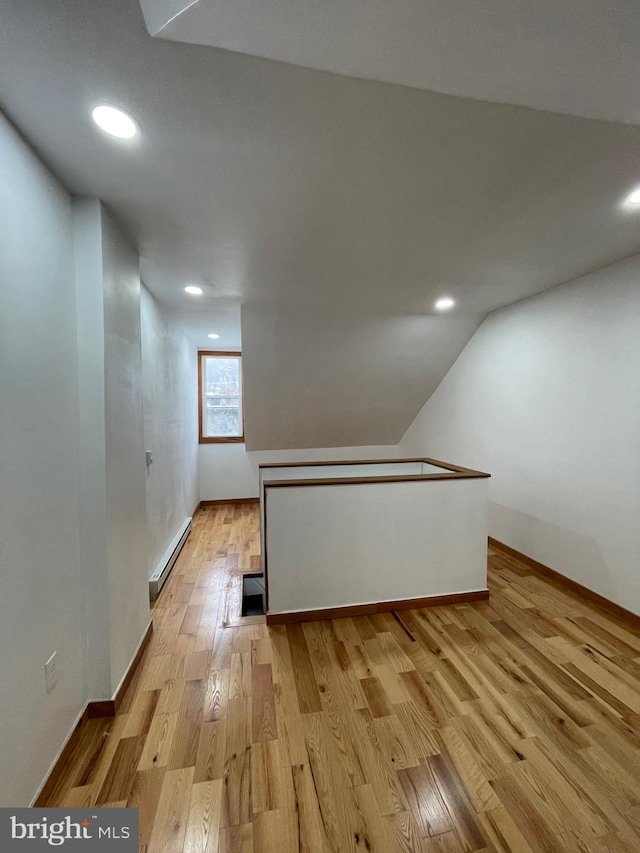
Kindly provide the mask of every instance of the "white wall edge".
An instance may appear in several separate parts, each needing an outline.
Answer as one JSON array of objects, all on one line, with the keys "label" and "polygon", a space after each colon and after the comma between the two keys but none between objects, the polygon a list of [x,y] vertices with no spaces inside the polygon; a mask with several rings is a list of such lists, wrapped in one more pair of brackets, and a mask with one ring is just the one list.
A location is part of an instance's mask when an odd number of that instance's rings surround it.
[{"label": "white wall edge", "polygon": [[142,635],[134,653],[117,687],[112,696],[112,701],[114,701],[125,680],[127,677],[133,663],[140,651],[150,626],[154,623],[151,618]]},{"label": "white wall edge", "polygon": [[87,706],[84,706],[75,719],[70,729],[59,750],[56,754],[42,781],[29,804],[29,808],[34,807],[34,804],[44,788],[44,787],[66,747],[74,733],[74,732],[85,712]]}]

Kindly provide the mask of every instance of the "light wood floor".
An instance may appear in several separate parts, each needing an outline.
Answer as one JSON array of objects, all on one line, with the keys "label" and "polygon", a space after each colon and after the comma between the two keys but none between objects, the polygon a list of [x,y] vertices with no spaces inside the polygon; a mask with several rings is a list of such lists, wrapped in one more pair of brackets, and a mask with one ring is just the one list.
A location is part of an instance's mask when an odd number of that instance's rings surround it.
[{"label": "light wood floor", "polygon": [[268,629],[259,618],[242,627],[222,627],[235,619],[238,569],[256,568],[259,544],[257,509],[243,505],[204,508],[195,516],[192,536],[154,610],[154,638],[115,721],[91,720],[71,764],[50,805],[132,805],[140,808],[142,851],[165,852],[273,853],[352,851],[455,853],[462,851],[640,851],[640,636],[537,576],[525,566],[499,552],[490,552],[490,602]]}]

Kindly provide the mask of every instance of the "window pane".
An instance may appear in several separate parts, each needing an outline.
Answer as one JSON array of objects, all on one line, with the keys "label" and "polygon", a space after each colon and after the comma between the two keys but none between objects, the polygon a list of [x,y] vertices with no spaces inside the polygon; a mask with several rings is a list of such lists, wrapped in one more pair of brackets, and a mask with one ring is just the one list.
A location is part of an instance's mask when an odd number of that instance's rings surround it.
[{"label": "window pane", "polygon": [[203,388],[201,389],[203,401],[203,436],[211,438],[225,438],[242,437],[243,431],[240,357],[218,357],[208,356],[203,358]]},{"label": "window pane", "polygon": [[239,406],[233,408],[229,407],[207,407],[207,412],[206,435],[211,437],[215,436],[226,437],[231,437],[241,435],[241,423]]},{"label": "window pane", "polygon": [[205,393],[208,397],[211,395],[216,397],[229,396],[239,397],[240,392],[239,381],[239,359],[235,358],[210,358],[206,359],[206,381]]}]

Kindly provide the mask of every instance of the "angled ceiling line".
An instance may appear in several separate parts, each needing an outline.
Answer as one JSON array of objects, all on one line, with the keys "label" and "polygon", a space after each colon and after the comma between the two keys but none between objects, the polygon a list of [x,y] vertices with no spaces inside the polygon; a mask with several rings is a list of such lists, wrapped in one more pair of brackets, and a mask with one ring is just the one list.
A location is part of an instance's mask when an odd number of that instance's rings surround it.
[{"label": "angled ceiling line", "polygon": [[194,6],[200,2],[200,0],[191,0],[184,8],[177,12],[166,21],[162,26],[150,33],[154,37],[159,36],[165,28],[171,24],[182,15]]}]

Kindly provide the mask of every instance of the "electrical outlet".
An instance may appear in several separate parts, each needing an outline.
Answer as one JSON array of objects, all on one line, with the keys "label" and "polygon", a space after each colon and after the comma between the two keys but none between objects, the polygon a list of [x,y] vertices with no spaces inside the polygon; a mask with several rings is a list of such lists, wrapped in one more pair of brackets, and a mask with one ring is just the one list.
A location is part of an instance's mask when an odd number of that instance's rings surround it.
[{"label": "electrical outlet", "polygon": [[50,693],[57,681],[58,674],[57,659],[57,652],[54,652],[45,664],[45,680],[46,692]]}]

